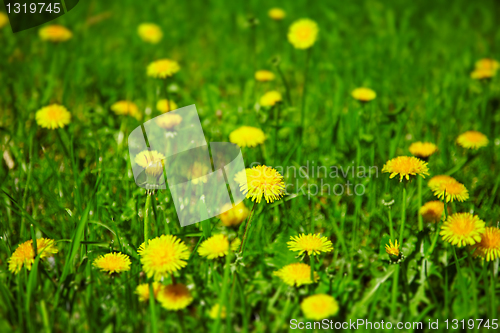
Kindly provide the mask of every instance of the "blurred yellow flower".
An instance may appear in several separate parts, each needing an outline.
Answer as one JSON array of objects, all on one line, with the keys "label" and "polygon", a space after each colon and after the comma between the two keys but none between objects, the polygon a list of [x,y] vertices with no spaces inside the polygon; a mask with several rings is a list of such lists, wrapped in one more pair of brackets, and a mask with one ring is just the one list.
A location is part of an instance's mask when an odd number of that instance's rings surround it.
[{"label": "blurred yellow flower", "polygon": [[[284,194],[285,190],[285,186],[282,175],[277,171],[271,167],[263,165],[258,165],[251,169],[247,168],[246,171],[246,182],[239,181],[240,185],[240,190],[249,198],[259,204],[263,195],[267,203],[271,203],[281,198]],[[240,177],[236,177],[237,182]]]},{"label": "blurred yellow flower", "polygon": [[101,271],[103,272],[107,272],[108,274],[125,272],[130,270],[131,261],[128,255],[121,253],[113,252],[115,253],[108,253],[104,255],[99,256],[95,261],[94,259],[93,265]]},{"label": "blurred yellow flower", "polygon": [[[216,259],[220,257],[223,257],[227,255],[229,250],[229,242],[227,236],[222,234],[217,234],[207,239],[201,243],[198,249],[198,253],[199,255],[208,259]],[[241,242],[237,237],[231,244],[231,250],[236,251]]]},{"label": "blurred yellow flower", "polygon": [[276,91],[268,91],[270,92],[266,92],[260,99],[260,105],[266,107],[273,106],[277,103],[282,101],[282,97],[280,93]]},{"label": "blurred yellow flower", "polygon": [[228,227],[233,226],[237,226],[247,218],[249,214],[249,211],[242,201],[234,207],[230,204],[226,204],[222,209],[223,211],[226,210],[226,211],[218,216],[224,226]]},{"label": "blurred yellow flower", "polygon": [[45,41],[56,42],[63,42],[68,40],[72,38],[72,33],[70,30],[63,26],[53,24],[55,25],[48,25],[44,27],[39,30],[39,35],[41,39]]},{"label": "blurred yellow flower", "polygon": [[304,315],[307,319],[316,320],[321,320],[326,319],[338,313],[339,307],[337,302],[334,297],[324,294],[318,294],[306,297],[302,302],[300,306]]},{"label": "blurred yellow flower", "polygon": [[188,175],[191,180],[192,184],[205,183],[207,183],[208,179],[207,175],[212,172],[211,167],[204,163],[200,163],[199,161],[195,161],[189,168]]},{"label": "blurred yellow flower", "polygon": [[265,142],[265,137],[264,132],[260,129],[255,127],[247,126],[243,126],[235,130],[230,133],[229,138],[230,142],[235,144],[241,147],[254,147]]},{"label": "blurred yellow flower", "polygon": [[[148,283],[144,283],[137,286],[135,292],[138,296],[141,302],[145,302],[149,301],[149,285]],[[155,299],[156,299],[158,294],[164,287],[161,283],[157,282],[153,282],[153,291]]]},{"label": "blurred yellow flower", "polygon": [[475,131],[467,131],[458,136],[457,140],[456,140],[458,144],[464,148],[471,149],[476,149],[487,146],[489,142],[488,138],[483,134],[481,132]]},{"label": "blurred yellow flower", "polygon": [[286,15],[284,10],[280,8],[271,8],[268,13],[269,17],[274,20],[282,20]]},{"label": "blurred yellow flower", "polygon": [[[285,266],[272,274],[282,279],[281,280],[285,283],[291,286],[297,285],[297,287],[302,285],[309,284],[313,283],[311,279],[311,269],[309,265],[302,263],[294,263]],[[314,271],[314,282],[317,282],[319,279],[319,275]]]},{"label": "blurred yellow flower", "polygon": [[319,30],[317,24],[313,21],[309,19],[299,19],[292,24],[289,29],[288,35],[288,39],[291,44],[297,49],[306,49],[312,47],[316,40]]},{"label": "blurred yellow flower", "polygon": [[145,169],[146,174],[154,176],[157,176],[163,173],[163,165],[165,158],[165,156],[155,150],[144,150],[136,155],[134,161],[140,166]]},{"label": "blurred yellow flower", "polygon": [[393,245],[392,240],[389,240],[389,244],[386,244],[385,247],[386,253],[390,255],[388,256],[392,256],[399,257],[400,252],[399,247],[398,241],[396,239]]},{"label": "blurred yellow flower", "polygon": [[362,87],[353,90],[351,94],[353,98],[362,102],[368,102],[376,98],[376,92],[373,90],[368,88]]},{"label": "blurred yellow flower", "polygon": [[428,183],[429,188],[434,191],[435,189],[439,188],[440,184],[444,182],[449,181],[451,180],[456,181],[453,177],[446,175],[438,175],[431,178]]},{"label": "blurred yellow flower", "polygon": [[71,115],[65,107],[61,105],[57,104],[53,104],[48,106],[44,107],[37,111],[35,116],[37,124],[41,127],[51,129],[62,128],[70,123]]},{"label": "blurred yellow flower", "polygon": [[273,72],[266,70],[258,70],[255,74],[255,79],[258,81],[262,82],[271,81],[275,79],[275,76]]},{"label": "blurred yellow flower", "polygon": [[423,219],[428,222],[439,222],[441,219],[443,215],[444,211],[444,203],[441,201],[432,201],[425,203],[419,210],[419,214],[422,215]]},{"label": "blurred yellow flower", "polygon": [[481,236],[485,230],[485,223],[477,215],[473,215],[469,213],[455,213],[448,217],[448,218],[443,224],[441,228],[440,234],[443,240],[448,242],[455,246],[462,247],[468,245],[473,245],[481,241]]},{"label": "blurred yellow flower", "polygon": [[500,257],[500,229],[496,227],[487,227],[481,237],[481,241],[473,246],[474,252],[474,256],[478,256],[487,261],[492,261]]},{"label": "blurred yellow flower", "polygon": [[130,101],[123,100],[113,103],[110,108],[113,112],[118,115],[128,115],[133,117],[139,120],[143,117],[139,110],[136,104]]},{"label": "blurred yellow flower", "polygon": [[170,112],[168,111],[176,110],[178,107],[176,103],[174,101],[165,99],[162,99],[158,101],[156,106],[159,111],[163,113]]},{"label": "blurred yellow flower", "polygon": [[155,120],[158,126],[162,127],[164,129],[168,130],[172,130],[182,122],[182,117],[179,115],[175,113],[165,113],[164,115],[156,117]]},{"label": "blurred yellow flower", "polygon": [[143,23],[139,25],[138,30],[138,34],[143,41],[148,43],[155,44],[156,44],[162,39],[163,35],[161,28],[157,25],[152,23]]},{"label": "blurred yellow flower", "polygon": [[[11,256],[8,261],[9,271],[15,274],[19,273],[23,265],[30,271],[32,266],[35,261],[35,255],[32,240],[29,240],[21,244],[20,244]],[[37,247],[37,252],[41,259],[49,257],[58,252],[58,250],[55,245],[55,241],[51,239],[39,238],[36,243]]]},{"label": "blurred yellow flower", "polygon": [[219,317],[219,310],[220,312],[220,318],[222,319],[226,318],[226,307],[224,306],[223,305],[222,310],[218,303],[217,303],[210,309],[209,313],[209,317],[215,320],[216,319]]},{"label": "blurred yellow flower", "polygon": [[147,68],[147,75],[151,77],[164,79],[168,77],[172,76],[180,70],[179,64],[175,61],[168,59],[160,59],[149,64]]},{"label": "blurred yellow flower", "polygon": [[178,283],[169,285],[161,289],[157,296],[157,298],[160,303],[165,309],[177,311],[186,308],[193,301],[193,297],[187,287],[183,284]]},{"label": "blurred yellow flower", "polygon": [[469,197],[468,191],[466,187],[461,183],[453,179],[454,180],[449,180],[441,182],[437,186],[433,188],[434,195],[440,199],[444,201],[446,193],[446,202],[452,202],[456,200],[460,202],[466,201]]},{"label": "blurred yellow flower", "polygon": [[303,233],[298,236],[291,236],[291,241],[287,242],[289,250],[294,251],[298,251],[301,256],[305,251],[309,255],[318,255],[322,252],[329,252],[333,251],[332,242],[326,237],[319,234],[309,234],[307,235]]},{"label": "blurred yellow flower", "polygon": [[164,235],[148,240],[148,245],[143,244],[139,247],[138,251],[143,268],[148,278],[154,277],[155,281],[159,281],[162,277],[166,277],[170,274],[181,269],[187,265],[186,261],[189,257],[189,251],[185,243],[175,236],[171,235]]},{"label": "blurred yellow flower", "polygon": [[418,175],[425,178],[425,175],[429,175],[428,171],[427,163],[415,157],[399,156],[388,161],[383,167],[382,172],[389,173],[391,179],[398,175],[400,176],[400,182],[405,178],[409,181],[410,175]]},{"label": "blurred yellow flower", "polygon": [[1,12],[0,13],[0,29],[6,26],[9,22],[8,16],[5,13]]},{"label": "blurred yellow flower", "polygon": [[478,69],[490,69],[494,71],[497,71],[500,67],[500,66],[499,62],[494,59],[488,58],[484,58],[479,60],[475,63],[475,68]]},{"label": "blurred yellow flower", "polygon": [[470,76],[472,79],[479,80],[489,79],[495,76],[496,75],[496,71],[492,69],[484,68],[480,69],[475,69],[475,70],[471,72]]},{"label": "blurred yellow flower", "polygon": [[438,151],[438,147],[434,144],[429,142],[423,142],[417,141],[419,142],[415,142],[410,145],[409,150],[411,154],[417,157],[425,160]]}]

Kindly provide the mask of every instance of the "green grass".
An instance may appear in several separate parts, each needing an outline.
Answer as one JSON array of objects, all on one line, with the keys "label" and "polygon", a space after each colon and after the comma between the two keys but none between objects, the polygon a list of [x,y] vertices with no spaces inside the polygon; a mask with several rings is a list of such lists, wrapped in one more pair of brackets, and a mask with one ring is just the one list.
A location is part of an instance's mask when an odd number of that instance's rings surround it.
[{"label": "green grass", "polygon": [[[461,269],[458,276],[453,249],[439,238],[433,247],[436,225],[425,224],[423,232],[418,231],[418,188],[416,179],[406,186],[406,210],[402,216],[403,184],[380,172],[387,159],[408,154],[408,146],[415,141],[431,141],[438,145],[440,152],[429,160],[430,175],[450,174],[469,188],[470,200],[450,205],[451,212],[474,212],[489,226],[496,226],[500,215],[498,162],[500,136],[499,77],[489,82],[473,81],[469,76],[477,59],[488,57],[499,59],[498,4],[494,1],[361,1],[357,2],[295,1],[282,4],[288,16],[280,23],[266,17],[271,3],[252,1],[87,1],[54,22],[67,26],[75,34],[70,41],[56,45],[39,40],[36,28],[12,35],[8,26],[0,30],[0,146],[4,156],[0,165],[0,332],[136,332],[212,331],[217,332],[261,332],[288,331],[290,319],[304,320],[299,303],[310,293],[328,293],[336,298],[341,308],[333,320],[403,321],[408,322],[479,318],[494,319],[498,314],[498,260],[487,264],[469,257],[469,249],[457,248],[456,255]],[[239,230],[224,228],[217,218],[180,229],[172,200],[166,190],[155,193],[149,238],[164,234],[177,234],[193,252],[186,267],[176,275],[176,280],[192,287],[193,305],[177,313],[163,309],[160,304],[140,303],[134,291],[138,284],[147,282],[136,251],[144,238],[146,193],[134,183],[126,143],[119,140],[142,123],[134,119],[117,117],[109,106],[122,98],[134,101],[145,115],[143,121],[158,115],[155,101],[165,97],[164,84],[146,76],[147,63],[165,57],[179,61],[182,70],[168,81],[169,96],[181,107],[196,103],[207,141],[228,141],[229,133],[243,124],[262,128],[268,137],[263,148],[242,149],[247,167],[253,162],[284,167],[315,166],[377,166],[378,174],[364,178],[356,177],[325,179],[331,186],[349,182],[366,186],[365,195],[289,195],[272,204],[257,204],[243,254],[209,263],[194,251],[204,236],[224,232],[234,237]],[[313,265],[321,280],[311,287],[290,288],[271,274],[280,267],[301,260],[286,248],[291,234],[320,232],[333,242],[334,251],[320,256]],[[281,108],[277,152],[275,146],[274,114],[255,105],[263,93],[274,88],[286,96],[281,79],[264,84],[253,81],[255,69],[271,69],[276,56],[290,88],[291,104],[285,100]],[[7,261],[17,245],[34,237],[55,238],[59,252],[52,261],[42,260],[17,275],[9,273]],[[285,37],[291,22],[304,16],[316,21],[320,29],[319,39],[312,49],[307,78],[307,98],[303,108],[302,95],[307,51],[294,50]],[[65,104],[72,116],[70,126],[53,132],[36,126],[35,111],[51,103]],[[91,266],[96,256],[118,250],[131,256],[131,271],[111,279]],[[466,152],[454,143],[459,133],[474,129],[487,135],[491,144],[475,153]],[[384,247],[389,238],[389,220],[392,216],[394,238],[402,238],[405,261],[400,265],[390,265]],[[162,27],[165,36],[159,45],[144,44],[135,31],[141,22],[155,22]],[[349,95],[358,86],[367,86],[377,91],[377,99],[363,106]],[[321,177],[300,178],[284,172],[289,191],[295,193],[305,183],[321,185]],[[226,304],[229,316],[215,322],[207,313],[217,301]],[[435,199],[423,180],[423,203]],[[300,145],[301,112],[306,112],[302,149]],[[252,29],[248,19],[257,18],[258,24]],[[406,222],[402,236],[399,232],[403,218]],[[254,203],[244,201],[249,210]]]}]

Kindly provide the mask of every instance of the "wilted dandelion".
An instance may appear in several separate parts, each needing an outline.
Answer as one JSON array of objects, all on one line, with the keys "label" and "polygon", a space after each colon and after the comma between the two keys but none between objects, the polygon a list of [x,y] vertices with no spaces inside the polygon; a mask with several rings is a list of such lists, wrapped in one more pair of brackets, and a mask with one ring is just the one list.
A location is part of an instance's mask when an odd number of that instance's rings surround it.
[{"label": "wilted dandelion", "polygon": [[409,148],[410,153],[415,156],[424,160],[425,161],[426,160],[432,155],[438,151],[438,147],[434,144],[429,142],[422,142],[418,141],[411,144]]},{"label": "wilted dandelion", "polygon": [[70,123],[71,115],[65,107],[61,105],[57,104],[53,104],[48,106],[44,107],[37,111],[35,116],[37,124],[41,127],[51,129],[62,128]]},{"label": "wilted dandelion", "polygon": [[455,246],[462,247],[468,245],[473,245],[481,241],[481,236],[485,230],[485,223],[477,215],[473,215],[469,213],[455,213],[448,217],[441,227],[440,236],[441,234],[443,240],[448,242]]},{"label": "wilted dandelion", "polygon": [[266,93],[260,98],[260,105],[266,107],[274,106],[277,103],[282,101],[282,97],[280,93],[276,91],[270,91]]},{"label": "wilted dandelion", "polygon": [[216,305],[213,305],[209,312],[209,317],[215,320],[216,319],[219,317],[219,310],[220,312],[220,318],[222,319],[226,318],[226,307],[224,306],[222,306],[222,310],[218,303],[214,304]]},{"label": "wilted dandelion", "polygon": [[152,23],[144,23],[139,25],[138,30],[138,34],[143,41],[148,43],[155,44],[156,44],[162,39],[163,35],[161,28],[157,25]]},{"label": "wilted dandelion", "polygon": [[[302,263],[294,263],[285,266],[272,274],[282,279],[281,280],[285,283],[291,286],[299,286],[314,283],[311,279],[311,268],[309,265]],[[317,282],[319,279],[319,275],[314,271],[314,282]]]},{"label": "wilted dandelion", "polygon": [[[198,249],[198,253],[199,255],[208,259],[215,259],[227,255],[229,250],[229,242],[227,236],[222,234],[218,234],[209,238],[202,242]],[[241,240],[237,237],[231,244],[231,250],[236,251],[241,244]]]},{"label": "wilted dandelion", "polygon": [[176,110],[178,107],[176,103],[174,101],[165,99],[162,99],[157,102],[156,107],[160,112],[165,113],[174,110]]},{"label": "wilted dandelion", "polygon": [[286,15],[285,11],[283,9],[279,8],[271,8],[268,12],[269,17],[274,20],[278,21],[283,19]]},{"label": "wilted dandelion", "polygon": [[326,319],[338,313],[339,307],[337,302],[334,297],[324,294],[317,294],[305,298],[302,302],[300,306],[304,315],[307,319],[316,320],[321,320]]},{"label": "wilted dandelion", "polygon": [[108,253],[104,255],[99,256],[95,261],[94,259],[93,265],[101,271],[103,272],[107,272],[108,274],[125,272],[130,270],[131,261],[128,255],[121,253],[116,252],[112,253]]},{"label": "wilted dandelion", "polygon": [[177,311],[186,308],[193,301],[193,297],[187,287],[183,284],[178,283],[166,286],[160,290],[157,296],[157,299],[164,308],[168,310],[172,310]]},{"label": "wilted dandelion", "polygon": [[39,30],[39,35],[42,40],[52,42],[63,42],[68,40],[72,38],[72,32],[68,29],[65,27],[61,25],[49,25],[44,27]]},{"label": "wilted dandelion", "polygon": [[166,113],[165,115],[159,116],[155,118],[155,121],[159,127],[163,128],[163,129],[171,131],[182,122],[182,117],[179,115],[175,113]]},{"label": "wilted dandelion", "polygon": [[285,186],[282,175],[277,171],[271,167],[263,165],[259,165],[250,169],[246,168],[246,182],[244,183],[240,182],[240,189],[246,196],[246,197],[259,204],[263,196],[267,203],[271,203],[281,198],[284,194],[285,190]]},{"label": "wilted dandelion", "polygon": [[9,22],[8,16],[5,13],[1,12],[0,13],[0,29],[1,29],[6,26]]},{"label": "wilted dandelion", "polygon": [[427,163],[415,157],[399,156],[388,161],[383,167],[382,172],[389,173],[391,179],[398,175],[400,176],[400,180],[401,182],[405,177],[407,181],[410,179],[410,175],[418,175],[425,178],[425,175],[429,175],[428,171]]},{"label": "wilted dandelion", "polygon": [[447,175],[438,175],[433,177],[429,180],[428,185],[431,190],[434,190],[438,188],[441,183],[448,181],[456,181],[455,178],[452,177]]},{"label": "wilted dandelion", "polygon": [[362,87],[353,90],[351,94],[353,98],[362,102],[368,102],[376,98],[376,92],[373,90],[368,88]]},{"label": "wilted dandelion", "polygon": [[160,59],[149,64],[147,68],[147,75],[151,77],[164,79],[168,77],[172,76],[180,70],[179,64],[175,61],[168,59]]},{"label": "wilted dandelion", "polygon": [[[145,302],[149,301],[150,297],[149,292],[150,291],[148,283],[144,283],[137,286],[135,292],[139,297],[139,301]],[[164,287],[161,283],[157,282],[153,282],[153,290],[154,296],[156,299],[158,294]]]},{"label": "wilted dandelion", "polygon": [[305,252],[309,255],[318,255],[322,252],[329,252],[333,251],[332,243],[327,237],[323,236],[319,234],[302,234],[298,236],[291,236],[291,241],[287,242],[289,250],[297,252],[297,250],[301,256]]},{"label": "wilted dandelion", "polygon": [[457,143],[458,144],[464,148],[471,149],[476,149],[487,146],[489,142],[488,138],[483,134],[481,132],[475,131],[468,131],[458,136],[457,141],[456,139]]},{"label": "wilted dandelion", "polygon": [[271,81],[275,79],[275,76],[273,72],[266,70],[258,70],[255,74],[255,79],[258,81],[262,82],[266,82]]},{"label": "wilted dandelion", "polygon": [[474,256],[478,256],[487,261],[492,261],[500,257],[500,229],[496,227],[486,227],[484,232],[481,236],[481,241],[477,243],[473,246],[474,252]]},{"label": "wilted dandelion", "polygon": [[444,211],[444,203],[441,201],[432,201],[425,203],[419,210],[419,214],[422,216],[425,221],[430,222],[439,222],[441,219],[443,215]]},{"label": "wilted dandelion", "polygon": [[445,198],[446,193],[446,202],[450,202],[457,201],[461,202],[466,201],[469,197],[468,191],[466,187],[461,183],[453,179],[454,180],[447,180],[441,182],[433,188],[434,194],[436,196],[443,201]]},{"label": "wilted dandelion", "polygon": [[389,240],[389,244],[386,244],[385,247],[386,253],[390,255],[390,256],[399,257],[400,252],[399,247],[398,241],[396,239],[393,245],[392,240]]},{"label": "wilted dandelion", "polygon": [[144,150],[136,155],[134,161],[140,166],[145,169],[147,175],[157,176],[163,173],[163,160],[165,160],[165,156],[155,150]]},{"label": "wilted dandelion", "polygon": [[230,133],[229,138],[230,142],[235,144],[241,147],[254,147],[260,144],[264,143],[266,138],[264,132],[260,129],[255,127],[247,126],[243,126],[235,130]]},{"label": "wilted dandelion", "polygon": [[163,277],[165,277],[174,272],[179,270],[187,265],[186,261],[189,257],[189,251],[185,243],[175,236],[171,235],[163,235],[152,239],[148,240],[148,245],[143,244],[139,247],[138,252],[141,258],[141,262],[143,266],[143,270],[147,274],[148,278],[153,277],[157,281]]},{"label": "wilted dandelion", "polygon": [[115,114],[120,115],[128,115],[133,117],[139,120],[139,119],[143,118],[136,104],[130,101],[123,100],[121,101],[115,102],[115,103],[111,105],[111,109]]},{"label": "wilted dandelion", "polygon": [[234,207],[230,204],[223,206],[222,210],[227,210],[218,216],[224,226],[229,227],[238,225],[242,222],[248,217],[249,213],[248,209],[242,201],[240,203],[234,206]]},{"label": "wilted dandelion", "polygon": [[291,44],[297,49],[305,49],[309,48],[315,44],[319,30],[317,23],[309,19],[299,19],[292,24],[289,29],[288,35],[288,39]]},{"label": "wilted dandelion", "polygon": [[[32,266],[35,261],[35,255],[32,240],[29,240],[21,244],[20,244],[11,256],[8,261],[9,271],[15,274],[18,274],[23,266],[24,265],[30,271]],[[39,238],[36,243],[37,247],[37,252],[41,259],[49,257],[58,252],[58,250],[55,245],[55,241],[51,239]]]}]

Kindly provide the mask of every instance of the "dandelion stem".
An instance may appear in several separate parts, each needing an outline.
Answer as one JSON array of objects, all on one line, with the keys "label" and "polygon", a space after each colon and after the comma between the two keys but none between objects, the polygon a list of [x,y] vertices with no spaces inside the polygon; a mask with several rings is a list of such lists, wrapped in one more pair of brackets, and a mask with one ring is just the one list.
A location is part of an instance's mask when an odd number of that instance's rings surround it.
[{"label": "dandelion stem", "polygon": [[155,300],[153,284],[151,281],[149,284],[149,302],[150,308],[151,320],[152,332],[154,333],[158,333],[157,320],[155,305]]},{"label": "dandelion stem", "polygon": [[[417,197],[418,203],[418,209],[419,207],[419,210],[422,205],[422,177],[418,177],[417,181],[418,195],[418,199]],[[422,231],[423,229],[423,218],[421,214],[419,212],[418,215],[418,227],[419,231]]]},{"label": "dandelion stem", "polygon": [[388,210],[388,218],[389,222],[390,234],[391,240],[395,240],[394,235],[393,224],[391,211],[391,207],[389,205]]},{"label": "dandelion stem", "polygon": [[396,308],[397,300],[398,286],[399,274],[400,266],[396,265],[393,278],[392,290],[391,305],[391,316],[392,318],[396,318]]},{"label": "dandelion stem", "polygon": [[467,288],[462,273],[456,252],[455,246],[452,245],[452,249],[458,276],[459,282],[459,288],[461,291],[463,300],[462,300],[466,306],[468,305],[467,290]]},{"label": "dandelion stem", "polygon": [[151,192],[148,191],[146,199],[144,217],[144,238],[145,246],[147,246],[147,242],[149,238],[149,232],[150,216],[152,209],[152,204],[151,199],[152,201],[152,196]]},{"label": "dandelion stem", "polygon": [[243,257],[244,244],[245,245],[246,240],[247,232],[251,223],[251,222],[254,212],[256,204],[256,201],[254,201],[254,203],[252,207],[252,209],[248,218],[247,217],[247,222],[245,228],[244,234],[243,235],[242,240],[239,251]]},{"label": "dandelion stem", "polygon": [[492,310],[492,314],[491,318],[495,318],[497,317],[495,300],[496,296],[495,289],[495,271],[493,262],[491,262],[490,267],[491,267],[490,286],[490,297]]},{"label": "dandelion stem", "polygon": [[[315,260],[313,255],[309,254],[310,262],[310,269],[311,275],[310,273],[311,282],[312,280],[311,287],[314,283],[314,272]],[[312,290],[314,288],[311,288],[311,292]]]},{"label": "dandelion stem", "polygon": [[402,246],[403,242],[403,238],[405,225],[406,219],[406,188],[404,185],[403,189],[402,206],[401,225],[399,239],[400,246]]},{"label": "dandelion stem", "polygon": [[305,117],[306,100],[307,94],[307,82],[309,69],[309,65],[312,49],[312,48],[307,49],[305,65],[304,74],[304,81],[302,99],[301,111],[300,136],[300,143],[298,151],[298,156],[297,160],[300,162],[302,155],[303,137],[304,135]]},{"label": "dandelion stem", "polygon": [[[471,290],[476,290],[476,284],[475,267],[474,263],[471,258],[471,253],[468,253],[467,256],[471,272],[471,280],[472,284],[471,286]],[[472,294],[473,298],[473,302],[474,318],[479,318],[478,315],[477,298],[477,294],[478,293],[474,292]]]},{"label": "dandelion stem", "polygon": [[281,103],[277,102],[273,107],[274,111],[275,123],[275,129],[274,134],[275,132],[274,149],[274,158],[273,163],[276,167],[276,164],[278,156],[278,141],[279,121],[279,115],[280,107]]},{"label": "dandelion stem", "polygon": [[276,66],[276,67],[278,74],[279,74],[284,86],[287,98],[288,104],[290,107],[292,104],[290,92],[289,86],[287,81],[278,63]]}]

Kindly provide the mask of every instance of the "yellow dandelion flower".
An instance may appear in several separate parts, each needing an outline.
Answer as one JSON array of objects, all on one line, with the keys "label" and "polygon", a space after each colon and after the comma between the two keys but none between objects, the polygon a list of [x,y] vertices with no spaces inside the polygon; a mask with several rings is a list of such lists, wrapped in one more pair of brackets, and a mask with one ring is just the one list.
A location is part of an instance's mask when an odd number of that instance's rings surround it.
[{"label": "yellow dandelion flower", "polygon": [[460,202],[466,201],[469,197],[468,191],[466,187],[461,183],[455,180],[448,180],[442,182],[437,186],[433,189],[434,193],[439,199],[443,200],[446,192],[446,202],[452,202],[456,200]]},{"label": "yellow dandelion flower", "polygon": [[317,23],[309,19],[299,19],[292,24],[289,29],[288,35],[288,39],[291,44],[297,49],[306,49],[312,47],[316,41],[319,30]]},{"label": "yellow dandelion flower", "polygon": [[387,244],[385,245],[386,253],[390,255],[391,256],[399,257],[400,251],[399,249],[399,245],[397,240],[396,239],[393,245],[392,240],[389,240],[389,244]]},{"label": "yellow dandelion flower", "polygon": [[35,116],[37,124],[41,127],[51,129],[62,128],[70,123],[71,115],[65,107],[57,104],[53,104],[48,106],[44,107],[37,111]]},{"label": "yellow dandelion flower", "polygon": [[122,253],[114,252],[103,255],[99,256],[95,261],[94,259],[93,265],[101,271],[106,272],[110,274],[115,273],[119,273],[129,271],[131,263],[129,256]]},{"label": "yellow dandelion flower", "polygon": [[429,142],[423,142],[417,141],[419,142],[415,142],[410,145],[409,150],[411,154],[417,157],[425,160],[438,151],[438,147],[434,144]]},{"label": "yellow dandelion flower", "polygon": [[56,42],[64,42],[72,38],[72,33],[70,30],[63,26],[53,24],[55,25],[49,25],[44,27],[39,30],[39,35],[41,39],[45,41]]},{"label": "yellow dandelion flower", "polygon": [[[222,234],[218,234],[213,236],[202,242],[198,248],[198,253],[199,255],[208,259],[215,259],[221,257],[223,257],[228,254],[229,248],[229,242],[227,236]],[[231,250],[235,252],[241,243],[241,239],[240,241],[237,237],[231,244]]]},{"label": "yellow dandelion flower", "polygon": [[478,256],[487,261],[492,261],[500,257],[500,229],[495,227],[487,227],[481,237],[481,241],[473,246],[474,250],[474,256]]},{"label": "yellow dandelion flower", "polygon": [[441,227],[440,235],[443,236],[442,239],[456,246],[461,247],[468,245],[473,245],[481,241],[481,236],[485,230],[485,222],[480,219],[477,215],[473,215],[469,213],[455,213],[448,217]]},{"label": "yellow dandelion flower", "polygon": [[284,19],[284,18],[286,15],[285,11],[283,9],[279,8],[271,8],[268,12],[269,17],[274,20],[278,21]]},{"label": "yellow dandelion flower", "polygon": [[399,156],[388,161],[383,167],[382,172],[390,173],[390,177],[391,179],[398,175],[400,176],[400,182],[405,178],[409,181],[410,175],[418,175],[425,178],[425,175],[429,175],[427,163],[415,157]]},{"label": "yellow dandelion flower", "polygon": [[182,117],[179,115],[175,113],[166,113],[165,115],[159,116],[155,118],[157,125],[166,130],[172,131],[172,130],[182,122]]},{"label": "yellow dandelion flower", "polygon": [[257,81],[264,82],[271,81],[275,79],[275,76],[273,72],[266,70],[258,70],[255,74],[255,78]]},{"label": "yellow dandelion flower", "polygon": [[152,62],[148,65],[147,70],[147,75],[151,77],[164,79],[168,77],[172,76],[180,70],[179,64],[175,61],[168,59],[163,59]]},{"label": "yellow dandelion flower", "polygon": [[[135,292],[139,297],[140,302],[145,302],[149,301],[150,296],[149,293],[149,285],[148,283],[144,283],[137,286]],[[156,299],[158,294],[164,287],[161,283],[157,282],[153,282],[153,291],[155,299]]]},{"label": "yellow dandelion flower", "polygon": [[339,307],[337,302],[334,297],[324,294],[317,294],[315,295],[309,296],[304,299],[301,304],[301,308],[304,315],[307,319],[315,320],[319,320],[326,319],[338,313]]},{"label": "yellow dandelion flower", "polygon": [[228,227],[233,226],[237,226],[247,218],[249,214],[249,211],[242,201],[234,207],[230,204],[223,206],[222,211],[227,210],[218,216],[224,226]]},{"label": "yellow dandelion flower", "polygon": [[263,195],[267,203],[273,202],[280,199],[284,194],[285,190],[285,186],[282,175],[277,171],[271,167],[260,165],[246,170],[246,182],[240,182],[240,190],[249,198],[259,204]]},{"label": "yellow dandelion flower", "polygon": [[431,190],[435,190],[435,189],[439,188],[440,184],[447,181],[452,181],[450,180],[456,181],[453,177],[446,175],[438,175],[433,177],[429,180],[428,185]]},{"label": "yellow dandelion flower", "polygon": [[153,277],[157,281],[163,277],[165,277],[174,272],[179,270],[187,265],[186,261],[189,257],[189,251],[185,243],[175,236],[171,235],[163,235],[152,239],[148,240],[148,245],[143,244],[139,247],[138,252],[140,256],[144,271],[147,275],[148,278]]},{"label": "yellow dandelion flower", "polygon": [[441,201],[432,201],[425,203],[419,210],[419,214],[422,215],[423,219],[428,222],[439,222],[442,218],[444,211],[444,203]]},{"label": "yellow dandelion flower", "polygon": [[261,129],[253,127],[247,126],[243,126],[231,132],[229,136],[229,141],[241,147],[254,147],[265,142],[265,138],[264,132]]},{"label": "yellow dandelion flower", "polygon": [[280,93],[276,91],[269,91],[264,94],[260,99],[260,105],[266,107],[274,106],[277,103],[282,101],[282,97]]},{"label": "yellow dandelion flower", "polygon": [[120,115],[128,115],[134,117],[139,120],[143,117],[142,116],[139,110],[139,109],[135,103],[128,101],[123,100],[121,101],[115,102],[115,103],[111,105],[111,109],[115,114]]},{"label": "yellow dandelion flower", "polygon": [[[29,240],[21,244],[20,244],[11,256],[8,261],[9,271],[15,274],[18,274],[23,266],[23,265],[29,270],[31,270],[32,265],[35,261],[35,255],[32,240]],[[36,243],[37,247],[37,252],[42,260],[43,259],[49,257],[58,252],[58,251],[55,245],[55,241],[51,239],[39,238]]]},{"label": "yellow dandelion flower", "polygon": [[9,22],[8,16],[5,13],[1,12],[0,13],[0,29],[6,26]]},{"label": "yellow dandelion flower", "polygon": [[212,307],[209,312],[209,317],[215,320],[216,319],[219,317],[219,310],[220,312],[220,317],[221,319],[225,319],[227,314],[225,306],[222,306],[222,310],[219,304],[218,303],[213,306]]},{"label": "yellow dandelion flower", "polygon": [[[311,279],[311,269],[309,265],[302,263],[294,263],[285,266],[272,274],[282,279],[281,280],[285,283],[291,286],[299,286],[313,283]],[[319,275],[314,271],[314,283],[319,282]]]},{"label": "yellow dandelion flower", "polygon": [[302,234],[298,236],[291,236],[291,241],[287,242],[290,251],[298,251],[301,256],[305,251],[309,255],[317,255],[323,252],[329,252],[333,251],[332,243],[327,237],[323,236],[321,237],[319,233],[317,234]]},{"label": "yellow dandelion flower", "polygon": [[456,140],[458,144],[464,148],[471,149],[476,149],[487,146],[489,142],[488,138],[483,134],[477,131],[468,131],[458,136],[457,140]]},{"label": "yellow dandelion flower", "polygon": [[353,98],[362,102],[368,102],[376,98],[376,92],[373,90],[368,88],[362,87],[353,90],[351,94]]},{"label": "yellow dandelion flower", "polygon": [[475,63],[475,68],[478,69],[489,69],[495,71],[497,71],[500,67],[500,66],[499,62],[494,59],[488,58],[484,58],[482,59],[481,59]]},{"label": "yellow dandelion flower", "polygon": [[138,165],[145,169],[146,175],[158,176],[163,173],[163,165],[165,158],[165,156],[155,150],[145,150],[137,154],[134,160]]},{"label": "yellow dandelion flower", "polygon": [[165,113],[174,110],[176,110],[178,107],[176,103],[174,101],[165,99],[162,99],[158,101],[156,107],[160,112]]},{"label": "yellow dandelion flower", "polygon": [[471,72],[470,77],[473,79],[477,80],[481,80],[490,79],[496,75],[496,71],[487,68],[484,68],[480,69],[475,69],[475,70]]},{"label": "yellow dandelion flower", "polygon": [[156,44],[162,39],[163,35],[161,28],[157,25],[152,23],[144,23],[139,25],[138,30],[138,34],[143,41],[148,43],[155,44]]},{"label": "yellow dandelion flower", "polygon": [[161,289],[157,296],[157,298],[160,303],[165,309],[177,311],[186,308],[193,301],[193,297],[187,287],[183,284],[178,284],[168,285]]},{"label": "yellow dandelion flower", "polygon": [[192,164],[192,165],[189,169],[188,173],[191,179],[192,184],[205,183],[207,183],[208,179],[207,174],[211,173],[211,166],[209,169],[209,166],[204,163],[201,163],[197,161]]}]

